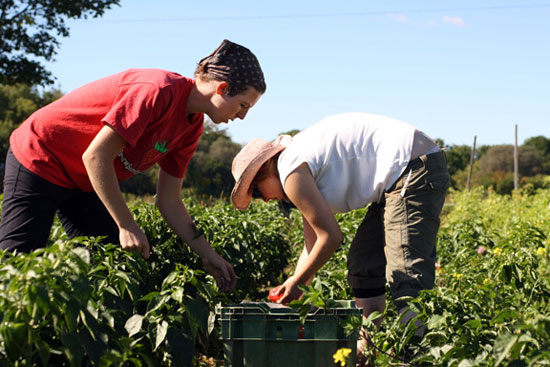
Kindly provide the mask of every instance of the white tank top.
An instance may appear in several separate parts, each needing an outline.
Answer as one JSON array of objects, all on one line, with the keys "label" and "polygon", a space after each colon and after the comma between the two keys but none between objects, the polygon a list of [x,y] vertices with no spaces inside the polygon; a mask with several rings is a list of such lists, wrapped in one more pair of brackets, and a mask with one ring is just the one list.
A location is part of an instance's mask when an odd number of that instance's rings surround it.
[{"label": "white tank top", "polygon": [[278,170],[283,187],[289,174],[304,162],[308,164],[318,188],[333,212],[344,212],[364,207],[369,203],[379,201],[385,190],[389,189],[404,171],[411,158],[416,128],[412,125],[395,119],[379,115],[363,113],[346,113],[325,118],[294,136],[291,142],[281,154],[278,161]]}]

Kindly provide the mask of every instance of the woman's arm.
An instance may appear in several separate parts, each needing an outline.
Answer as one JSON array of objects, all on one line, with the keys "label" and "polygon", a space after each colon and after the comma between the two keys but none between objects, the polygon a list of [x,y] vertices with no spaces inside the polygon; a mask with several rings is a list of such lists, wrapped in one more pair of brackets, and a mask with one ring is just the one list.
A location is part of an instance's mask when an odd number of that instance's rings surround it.
[{"label": "woman's arm", "polygon": [[[304,240],[304,248],[299,258],[296,266],[295,273],[299,273],[303,271],[306,266],[307,259],[315,243],[316,239],[316,235],[311,227],[304,217],[303,216]],[[309,285],[313,279],[313,276],[307,280],[305,284]]]},{"label": "woman's arm", "polygon": [[[307,284],[315,274],[330,258],[341,243],[343,238],[339,227],[328,205],[322,196],[306,163],[303,163],[288,176],[284,184],[284,192],[302,214],[304,221],[304,235],[306,242],[306,249],[310,253],[306,256],[302,254],[294,274],[283,285],[285,293],[280,302],[286,303],[299,297],[302,293],[297,289],[298,285]],[[307,244],[313,242],[312,246]]]},{"label": "woman's arm", "polygon": [[236,276],[232,266],[217,254],[203,236],[196,237],[196,233],[194,224],[185,207],[181,199],[181,190],[183,179],[174,177],[170,175],[161,169],[159,173],[157,188],[156,204],[161,214],[171,228],[183,242],[187,243],[192,250],[199,255],[207,272],[213,276],[217,283],[219,288],[224,291],[234,288],[236,281]]},{"label": "woman's arm", "polygon": [[149,244],[147,238],[141,229],[135,221],[121,194],[113,162],[116,156],[123,150],[127,143],[112,127],[106,125],[99,132],[82,155],[82,159],[93,187],[95,191],[116,223],[119,229],[119,238],[121,246],[124,250],[131,251],[135,250],[140,251],[144,258],[148,258],[150,254]]}]

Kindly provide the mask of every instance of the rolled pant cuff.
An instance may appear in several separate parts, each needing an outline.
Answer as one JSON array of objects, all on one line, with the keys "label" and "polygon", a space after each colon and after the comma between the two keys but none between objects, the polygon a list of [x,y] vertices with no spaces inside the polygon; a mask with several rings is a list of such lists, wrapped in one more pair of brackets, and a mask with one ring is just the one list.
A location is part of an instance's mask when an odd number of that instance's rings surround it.
[{"label": "rolled pant cuff", "polygon": [[356,298],[371,298],[380,296],[385,294],[386,288],[384,287],[379,287],[381,288],[371,289],[353,289],[353,296]]},{"label": "rolled pant cuff", "polygon": [[372,278],[368,278],[361,276],[348,275],[347,278],[348,282],[352,289],[377,289],[385,287],[387,282],[385,277]]}]

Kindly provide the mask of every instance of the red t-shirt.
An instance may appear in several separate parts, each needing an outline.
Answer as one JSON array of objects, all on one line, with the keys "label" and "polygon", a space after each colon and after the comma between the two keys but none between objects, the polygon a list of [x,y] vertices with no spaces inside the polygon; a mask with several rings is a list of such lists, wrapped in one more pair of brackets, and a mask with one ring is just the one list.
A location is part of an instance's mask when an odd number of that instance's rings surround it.
[{"label": "red t-shirt", "polygon": [[117,178],[121,181],[149,168],[157,162],[164,171],[175,177],[184,177],[186,168],[196,148],[203,129],[204,115],[200,113],[190,115],[186,114],[186,105],[194,81],[172,72],[154,69],[131,69],[85,85],[67,94],[58,100],[36,111],[11,134],[10,143],[13,153],[20,163],[32,172],[59,186],[89,191],[93,189],[82,159],[82,155],[104,124],[111,126],[129,143],[114,161]]}]

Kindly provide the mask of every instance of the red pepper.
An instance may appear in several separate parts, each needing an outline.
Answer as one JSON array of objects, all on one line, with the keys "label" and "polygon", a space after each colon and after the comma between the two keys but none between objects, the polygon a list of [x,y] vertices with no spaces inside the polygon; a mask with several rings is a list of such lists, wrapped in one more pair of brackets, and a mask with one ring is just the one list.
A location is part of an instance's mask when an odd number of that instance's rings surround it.
[{"label": "red pepper", "polygon": [[275,302],[276,302],[281,298],[283,297],[284,293],[278,294],[277,294],[281,286],[278,286],[270,290],[269,295],[268,297],[270,301]]}]

